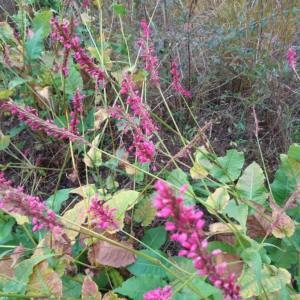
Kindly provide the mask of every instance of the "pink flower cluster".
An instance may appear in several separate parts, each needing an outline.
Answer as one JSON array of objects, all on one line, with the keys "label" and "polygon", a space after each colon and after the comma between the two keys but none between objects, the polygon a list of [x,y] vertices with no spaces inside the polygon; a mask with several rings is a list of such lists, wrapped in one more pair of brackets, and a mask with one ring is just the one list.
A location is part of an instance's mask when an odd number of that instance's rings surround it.
[{"label": "pink flower cluster", "polygon": [[124,77],[121,85],[121,89],[120,93],[127,96],[126,102],[130,109],[131,113],[127,113],[119,106],[114,106],[110,111],[111,116],[117,119],[122,121],[125,125],[123,130],[125,134],[129,132],[132,136],[132,144],[129,149],[129,151],[134,151],[136,156],[141,163],[151,162],[154,160],[155,150],[155,146],[150,139],[151,136],[157,128],[153,121],[147,108],[142,102],[142,100],[138,90],[133,80],[131,75],[127,73]]},{"label": "pink flower cluster", "polygon": [[54,212],[48,208],[46,206],[38,197],[26,194],[24,192],[22,187],[15,188],[11,186],[11,182],[6,180],[3,173],[0,173],[0,208],[4,211],[8,213],[16,213],[32,218],[33,231],[37,231],[44,228],[49,230],[58,232],[61,228],[62,224],[58,221]]},{"label": "pink flower cluster", "polygon": [[109,207],[105,206],[105,202],[104,201],[100,201],[97,195],[94,195],[91,199],[91,204],[89,210],[89,211],[93,218],[93,223],[95,223],[98,228],[104,230],[111,228],[115,228],[118,226],[117,223],[114,218],[113,214],[116,209],[110,209]]},{"label": "pink flower cluster", "polygon": [[287,54],[287,60],[289,65],[291,69],[296,70],[297,56],[297,54],[295,48],[291,47],[288,50],[286,56]]},{"label": "pink flower cluster", "polygon": [[80,38],[73,34],[74,22],[68,22],[67,20],[63,20],[60,24],[56,18],[52,18],[50,23],[52,28],[51,38],[56,41],[60,42],[63,46],[65,50],[64,55],[64,60],[63,64],[62,69],[64,76],[68,76],[67,59],[71,49],[74,53],[74,59],[80,66],[83,70],[96,80],[97,85],[103,83],[105,76],[104,71],[95,64],[92,58],[88,55],[86,51],[81,45]]},{"label": "pink flower cluster", "polygon": [[82,5],[83,8],[86,9],[88,8],[90,4],[90,0],[83,0]]},{"label": "pink flower cluster", "polygon": [[142,34],[141,38],[137,41],[137,43],[141,50],[141,56],[143,60],[145,69],[150,75],[150,81],[155,85],[159,85],[160,82],[158,72],[158,66],[159,68],[158,60],[157,56],[155,54],[154,47],[153,43],[149,40],[151,35],[149,24],[143,19],[140,23],[141,30]]},{"label": "pink flower cluster", "polygon": [[189,98],[191,97],[191,93],[182,86],[181,82],[181,78],[180,73],[178,69],[178,64],[175,59],[171,63],[171,73],[170,71],[172,78],[172,88],[178,93],[185,97]]},{"label": "pink flower cluster", "polygon": [[36,110],[30,107],[22,107],[13,102],[14,101],[9,100],[9,101],[3,103],[0,107],[1,108],[8,111],[14,115],[18,116],[18,119],[24,122],[34,130],[37,131],[43,131],[48,135],[53,137],[57,139],[75,141],[81,138],[80,137],[69,131],[65,128],[61,128],[54,124],[52,120],[46,120],[40,119]]},{"label": "pink flower cluster", "polygon": [[143,298],[145,299],[143,300],[170,300],[172,296],[172,287],[168,285],[162,288],[159,288],[149,291],[148,292],[144,294]]},{"label": "pink flower cluster", "polygon": [[215,250],[210,253],[207,250],[208,243],[203,230],[206,221],[203,218],[203,212],[192,206],[185,206],[183,202],[183,195],[186,189],[185,185],[181,189],[181,193],[179,196],[175,195],[172,189],[163,181],[157,181],[155,185],[157,193],[154,199],[154,205],[157,210],[157,216],[165,219],[170,218],[165,225],[166,230],[170,232],[172,240],[178,242],[182,248],[179,252],[179,256],[184,256],[193,260],[194,266],[198,271],[199,275],[203,276],[207,276],[211,283],[216,287],[221,289],[225,299],[240,299],[240,287],[235,282],[235,277],[232,273],[227,279],[225,276],[226,263],[223,263],[216,265],[214,257],[220,254],[221,250]]},{"label": "pink flower cluster", "polygon": [[79,89],[77,89],[74,95],[72,100],[73,110],[71,113],[70,127],[70,131],[73,133],[77,134],[78,133],[77,129],[77,125],[80,123],[79,118],[80,116],[83,112],[83,102],[84,96],[81,94]]}]

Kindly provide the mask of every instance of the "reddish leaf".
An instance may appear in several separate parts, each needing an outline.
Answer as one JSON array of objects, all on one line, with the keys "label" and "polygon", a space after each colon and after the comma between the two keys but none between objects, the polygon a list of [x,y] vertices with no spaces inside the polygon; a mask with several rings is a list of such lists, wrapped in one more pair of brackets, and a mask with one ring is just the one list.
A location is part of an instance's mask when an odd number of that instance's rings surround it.
[{"label": "reddish leaf", "polygon": [[19,259],[24,253],[25,249],[23,245],[21,244],[15,248],[11,256],[13,262],[12,263],[11,267],[13,268],[17,263]]},{"label": "reddish leaf", "polygon": [[[99,241],[90,247],[88,255],[89,261],[94,265],[104,265],[113,267],[117,268],[126,266],[131,264],[135,262],[135,255],[131,252],[116,246],[112,245],[107,242],[103,241]],[[132,246],[125,242],[118,242],[122,245],[131,248]]]},{"label": "reddish leaf", "polygon": [[101,300],[102,296],[100,292],[98,291],[98,287],[96,283],[94,282],[90,276],[85,276],[82,287],[82,300]]},{"label": "reddish leaf", "polygon": [[34,267],[33,272],[28,283],[27,291],[27,295],[29,295],[32,297],[39,296],[42,294],[54,296],[58,299],[62,297],[63,289],[62,282],[58,274],[52,269],[48,265],[48,261],[42,261]]}]

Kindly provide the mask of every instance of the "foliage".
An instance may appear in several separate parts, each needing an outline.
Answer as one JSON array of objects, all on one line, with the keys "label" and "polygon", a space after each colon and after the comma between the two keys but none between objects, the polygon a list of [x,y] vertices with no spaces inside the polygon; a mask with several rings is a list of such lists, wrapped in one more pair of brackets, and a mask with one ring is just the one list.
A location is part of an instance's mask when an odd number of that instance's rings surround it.
[{"label": "foliage", "polygon": [[[203,220],[189,232],[189,237],[201,230],[201,247],[207,252],[205,258],[220,268],[225,283],[233,272],[233,282],[240,286],[241,299],[296,299],[300,292],[299,255],[300,151],[299,128],[295,125],[300,106],[294,101],[299,93],[297,66],[291,68],[284,55],[296,36],[298,6],[294,0],[266,4],[261,1],[162,1],[160,8],[149,1],[95,1],[27,0],[20,4],[0,23],[0,253],[0,298],[87,299],[142,299],[147,292],[170,286],[173,300],[190,299],[224,299],[221,283],[199,272],[194,256],[185,257],[184,234],[174,238],[173,220],[180,212],[166,213],[157,203],[156,181],[161,180],[174,194],[168,196],[182,205],[191,214],[203,211]],[[187,222],[179,225],[189,231]]]}]

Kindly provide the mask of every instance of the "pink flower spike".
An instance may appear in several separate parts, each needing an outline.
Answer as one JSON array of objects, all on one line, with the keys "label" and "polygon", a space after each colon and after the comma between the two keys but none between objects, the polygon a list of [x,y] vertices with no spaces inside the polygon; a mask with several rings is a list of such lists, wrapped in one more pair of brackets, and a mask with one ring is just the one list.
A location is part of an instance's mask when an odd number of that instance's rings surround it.
[{"label": "pink flower spike", "polygon": [[292,68],[290,69],[296,70],[297,55],[296,51],[294,47],[290,47],[288,50],[286,55],[287,57],[288,65]]},{"label": "pink flower spike", "polygon": [[140,26],[142,30],[143,34],[143,36],[147,39],[149,39],[151,34],[150,27],[146,20],[144,19],[142,19],[140,23]]},{"label": "pink flower spike", "polygon": [[191,97],[191,93],[182,86],[181,81],[181,77],[178,69],[178,65],[175,59],[171,63],[171,71],[170,71],[172,79],[172,88],[179,94],[180,94],[185,97],[189,98]]},{"label": "pink flower spike", "polygon": [[172,295],[172,287],[168,285],[162,288],[159,288],[149,291],[148,292],[144,294],[144,300],[170,300]]}]

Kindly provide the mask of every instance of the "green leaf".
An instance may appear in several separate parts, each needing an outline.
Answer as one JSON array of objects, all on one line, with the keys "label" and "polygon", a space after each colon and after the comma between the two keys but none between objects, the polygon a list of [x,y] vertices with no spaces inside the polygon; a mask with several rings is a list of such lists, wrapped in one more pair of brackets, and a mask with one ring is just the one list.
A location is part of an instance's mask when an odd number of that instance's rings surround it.
[{"label": "green leaf", "polygon": [[26,79],[19,77],[16,78],[10,81],[8,85],[9,89],[13,89],[18,86],[22,85],[30,80],[28,79]]},{"label": "green leaf", "polygon": [[133,216],[135,222],[141,223],[141,225],[145,227],[150,225],[154,219],[156,215],[156,209],[153,207],[151,198],[146,196],[147,197],[143,197],[138,203],[135,208]]},{"label": "green leaf", "polygon": [[64,299],[81,299],[81,288],[82,286],[81,281],[83,280],[83,276],[81,275],[77,275],[74,277],[68,276],[64,276],[62,277],[63,287],[63,293]]},{"label": "green leaf", "polygon": [[179,189],[181,187],[186,184],[188,187],[186,192],[184,196],[184,201],[186,205],[196,204],[195,203],[195,195],[193,191],[193,189],[189,182],[187,174],[182,170],[179,168],[177,168],[169,173],[166,179],[167,181],[175,186]]},{"label": "green leaf", "polygon": [[227,187],[219,187],[209,196],[206,202],[208,211],[213,214],[220,213],[222,213],[227,204],[228,204],[230,197],[226,188]]},{"label": "green leaf", "polygon": [[127,13],[127,11],[125,7],[121,4],[113,4],[112,6],[115,13],[119,15],[126,15]]},{"label": "green leaf", "polygon": [[296,185],[300,180],[300,161],[299,157],[300,155],[299,144],[293,144],[290,148],[287,155],[284,154],[280,155],[281,163],[280,168],[276,171],[274,180],[271,185],[272,193],[274,197],[278,204],[283,204],[286,199],[288,198],[291,193],[295,191]]},{"label": "green leaf", "polygon": [[166,241],[167,237],[167,233],[163,225],[158,227],[152,228],[146,231],[142,241],[144,243],[153,249],[159,249]]},{"label": "green leaf", "polygon": [[248,207],[246,204],[242,203],[237,204],[235,200],[230,200],[222,213],[227,214],[227,216],[234,219],[240,223],[240,225],[242,225],[245,230],[246,226],[246,225],[248,213]]},{"label": "green leaf", "polygon": [[[138,255],[137,254],[137,258],[136,262],[128,267],[127,268],[133,275],[140,276],[144,275],[144,274],[156,276],[160,278],[166,277],[167,275],[166,271],[161,267],[158,265],[153,263]],[[162,262],[163,264],[168,265],[168,264],[162,257],[158,256],[155,252],[160,254],[161,256],[165,257],[164,253],[158,250],[154,252],[149,250],[140,250],[139,253],[145,254]]]},{"label": "green leaf", "polygon": [[41,34],[42,38],[46,38],[50,32],[51,29],[50,24],[50,20],[52,16],[52,12],[49,10],[42,10],[38,12],[37,12],[33,20],[32,26],[33,26],[34,31],[36,32],[39,30],[41,30]]},{"label": "green leaf", "polygon": [[137,203],[139,195],[139,192],[131,190],[120,190],[120,191],[114,194],[112,198],[108,201],[106,202],[109,207],[109,208],[116,209],[114,216],[118,224],[118,229],[115,230],[117,230],[122,229],[124,225],[125,212],[130,209]]},{"label": "green leaf", "polygon": [[71,60],[69,63],[69,75],[66,79],[65,84],[66,93],[71,97],[72,97],[78,87],[81,91],[83,88],[83,81],[79,71],[77,69],[75,65]]},{"label": "green leaf", "polygon": [[10,142],[10,136],[8,135],[0,135],[0,151],[4,150],[9,146]]},{"label": "green leaf", "polygon": [[162,280],[158,277],[147,275],[141,275],[143,276],[136,277],[132,277],[127,280],[121,286],[113,291],[129,297],[134,300],[139,300],[143,299],[143,295],[147,292],[156,288],[165,286],[166,282]]},{"label": "green leaf", "polygon": [[2,216],[0,220],[0,229],[1,227],[0,236],[0,243],[2,244],[5,239],[9,238],[12,232],[12,229],[15,223],[15,220],[11,217],[7,216]]},{"label": "green leaf", "polygon": [[59,190],[48,198],[46,201],[48,207],[57,213],[59,213],[60,210],[62,205],[69,197],[69,195],[72,189],[63,189]]},{"label": "green leaf", "polygon": [[240,194],[241,198],[248,200],[254,201],[260,204],[264,204],[268,195],[266,189],[264,185],[265,177],[263,171],[259,165],[255,162],[251,163],[244,171],[242,175],[239,179],[237,183],[236,187]]},{"label": "green leaf", "polygon": [[32,37],[26,40],[25,45],[26,58],[30,61],[38,59],[41,55],[44,49],[43,40],[43,29],[40,29],[36,31]]},{"label": "green leaf", "polygon": [[220,157],[216,159],[216,162],[209,171],[212,176],[219,181],[223,183],[227,183],[235,181],[240,175],[244,162],[244,154],[234,149],[227,151],[225,156],[224,157]]}]

